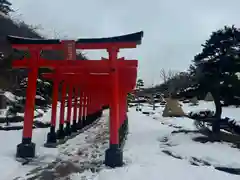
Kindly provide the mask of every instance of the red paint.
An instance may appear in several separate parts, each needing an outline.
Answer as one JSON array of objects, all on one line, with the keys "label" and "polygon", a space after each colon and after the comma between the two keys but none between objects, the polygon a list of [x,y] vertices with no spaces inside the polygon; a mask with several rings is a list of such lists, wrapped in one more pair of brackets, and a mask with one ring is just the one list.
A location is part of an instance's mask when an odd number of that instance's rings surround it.
[{"label": "red paint", "polygon": [[65,82],[62,83],[61,99],[60,114],[60,124],[64,124],[65,120],[65,106],[66,98],[67,86]]},{"label": "red paint", "polygon": [[[80,60],[76,61],[64,60],[49,60],[39,59],[38,62],[38,66],[40,67],[52,69],[57,69],[62,70],[66,72],[72,73],[76,73],[80,71],[85,72],[104,73],[109,73],[110,71],[109,67],[110,65],[110,61],[102,60],[104,61],[96,60]],[[137,67],[138,61],[136,60],[118,60],[117,59],[116,64],[118,66],[119,70],[128,67]],[[30,63],[28,59],[25,59],[21,60],[15,60],[12,65],[13,67],[18,68],[28,68]]]},{"label": "red paint", "polygon": [[85,121],[87,116],[88,110],[88,101],[89,99],[86,92],[84,92],[84,119]]},{"label": "red paint", "polygon": [[68,60],[76,60],[76,52],[75,41],[71,40],[64,40],[63,39],[62,44],[64,48],[65,59]]},{"label": "red paint", "polygon": [[26,100],[24,117],[23,134],[23,138],[32,138],[32,129],[34,114],[35,101],[36,91],[36,84],[38,73],[38,71],[37,62],[40,57],[40,54],[38,49],[30,49],[31,57],[33,58],[29,59],[29,66],[30,68],[28,72],[28,80],[26,94]]},{"label": "red paint", "polygon": [[77,90],[78,90],[75,86],[74,91],[74,107],[73,120],[75,120],[76,122],[77,118],[77,111],[78,107],[77,109],[78,103],[78,95]]},{"label": "red paint", "polygon": [[91,99],[90,108],[90,114],[92,114],[100,110],[98,107],[98,103],[101,102],[97,100],[97,96],[91,93],[91,97],[90,95]]},{"label": "red paint", "polygon": [[87,111],[86,106],[86,99],[85,92],[83,92],[82,97],[82,121],[86,120],[86,109]]},{"label": "red paint", "polygon": [[52,99],[52,105],[51,120],[51,125],[55,127],[56,125],[56,121],[57,107],[58,97],[58,93],[59,83],[57,79],[53,82],[53,86]]},{"label": "red paint", "polygon": [[111,81],[110,81],[112,88],[111,93],[110,112],[110,144],[119,144],[119,137],[118,133],[119,125],[119,85],[118,72],[118,68],[116,65],[116,60],[118,52],[118,49],[111,48],[113,49],[108,49],[110,65],[112,71],[111,72]]},{"label": "red paint", "polygon": [[80,89],[79,99],[80,97],[79,102],[79,118],[78,116],[79,121],[83,122],[82,121],[83,117],[83,93]]},{"label": "red paint", "polygon": [[[79,86],[87,91],[91,91],[92,89],[96,92],[101,90],[103,89],[109,91],[112,89],[111,84],[108,82],[111,82],[111,78],[110,73],[106,74],[102,74],[82,73],[77,73],[67,74],[63,72],[62,73],[60,70],[61,74],[55,75],[52,73],[47,73],[43,74],[43,77],[50,79],[54,79],[56,75],[59,79],[67,81]],[[119,82],[121,85],[121,89],[124,91],[128,92],[132,90],[134,88],[135,84],[134,82],[135,80],[133,75],[136,73],[136,68],[127,68],[123,70],[119,70]],[[128,79],[128,81],[125,80]]]},{"label": "red paint", "polygon": [[88,92],[87,106],[87,115],[90,115],[92,112],[92,98],[90,94]]},{"label": "red paint", "polygon": [[73,91],[73,87],[71,83],[69,83],[68,86],[68,101],[67,116],[67,122],[71,123],[72,113],[72,101]]}]

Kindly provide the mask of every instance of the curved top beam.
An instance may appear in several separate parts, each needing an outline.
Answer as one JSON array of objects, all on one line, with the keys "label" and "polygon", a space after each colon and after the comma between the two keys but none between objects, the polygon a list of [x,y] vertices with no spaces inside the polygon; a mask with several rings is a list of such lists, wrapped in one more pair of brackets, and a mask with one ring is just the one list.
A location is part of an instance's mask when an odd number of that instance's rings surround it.
[{"label": "curved top beam", "polygon": [[[92,43],[96,44],[105,43],[135,43],[139,45],[141,44],[142,39],[143,35],[143,31],[141,31],[139,32],[133,33],[120,36],[111,37],[103,38],[85,38],[79,39],[75,42],[78,43],[87,44]],[[43,39],[27,38],[16,36],[7,35],[7,40],[12,44],[53,44],[60,44],[61,42],[61,40],[57,39]]]},{"label": "curved top beam", "polygon": [[43,39],[27,38],[15,36],[9,36],[11,35],[7,36],[7,40],[12,44],[37,44],[35,45],[40,44],[59,44],[62,42],[58,39]]},{"label": "curved top beam", "polygon": [[141,44],[142,39],[143,35],[143,31],[138,32],[119,36],[104,38],[87,38],[79,39],[75,42],[78,43],[85,43],[83,44],[92,43],[135,43],[139,45]]}]

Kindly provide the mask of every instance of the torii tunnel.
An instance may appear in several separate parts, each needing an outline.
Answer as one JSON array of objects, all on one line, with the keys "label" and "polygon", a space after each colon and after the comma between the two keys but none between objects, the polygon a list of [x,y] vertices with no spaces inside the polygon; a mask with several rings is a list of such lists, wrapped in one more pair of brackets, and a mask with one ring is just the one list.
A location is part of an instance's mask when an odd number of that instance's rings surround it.
[{"label": "torii tunnel", "polygon": [[[109,130],[110,134],[109,141],[109,147],[106,151],[105,156],[105,165],[112,167],[123,166],[123,153],[120,144],[119,138],[122,139],[118,131],[127,123],[127,94],[133,90],[136,84],[137,70],[138,63],[137,60],[126,60],[123,58],[118,58],[118,53],[120,49],[129,48],[135,48],[142,43],[143,31],[135,33],[115,37],[103,38],[82,39],[74,40],[44,39],[34,39],[11,36],[7,37],[9,41],[14,49],[29,51],[30,57],[28,58],[24,57],[18,60],[14,60],[12,64],[13,68],[23,68],[28,69],[28,84],[27,88],[22,141],[17,147],[17,151],[16,156],[22,158],[31,158],[35,157],[35,145],[32,141],[32,129],[34,114],[35,101],[38,72],[39,68],[47,68],[53,71],[49,73],[42,74],[42,77],[52,81],[53,82],[52,107],[51,126],[47,138],[46,146],[57,143],[57,141],[66,137],[80,130],[87,125],[100,118],[104,106],[108,106],[110,110],[109,125]],[[76,60],[76,49],[84,50],[105,49],[108,53],[110,57],[97,60]],[[40,56],[43,50],[58,50],[63,51],[65,56],[64,60],[47,60]],[[56,124],[57,112],[57,105],[59,94],[61,97],[61,103],[59,117],[59,125]],[[65,120],[65,103],[67,99],[67,117]],[[58,93],[61,86],[61,94]],[[72,107],[73,109],[73,117],[72,114]],[[56,132],[56,127],[59,130]]]}]

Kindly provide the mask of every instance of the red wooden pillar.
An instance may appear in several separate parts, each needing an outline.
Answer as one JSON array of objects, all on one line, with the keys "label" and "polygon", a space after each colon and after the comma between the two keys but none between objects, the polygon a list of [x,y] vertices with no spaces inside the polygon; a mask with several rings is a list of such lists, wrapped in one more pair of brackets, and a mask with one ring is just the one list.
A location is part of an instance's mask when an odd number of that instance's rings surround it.
[{"label": "red wooden pillar", "polygon": [[116,66],[117,57],[118,49],[110,49],[109,51],[108,49],[109,56],[109,60],[111,64],[111,83],[112,87],[110,107],[110,146],[114,146],[114,147],[118,148],[119,144],[118,132],[119,124],[119,88],[118,73],[118,69]]},{"label": "red wooden pillar", "polygon": [[89,117],[88,119],[89,115],[89,103],[90,99],[88,94],[87,93],[86,91],[85,93],[85,125],[88,125],[88,121]]},{"label": "red wooden pillar", "polygon": [[86,92],[83,92],[83,114],[82,118],[83,126],[86,126],[87,122],[86,124],[87,116],[87,99]]},{"label": "red wooden pillar", "polygon": [[60,114],[60,118],[59,129],[57,134],[57,138],[60,139],[64,139],[65,135],[64,129],[65,117],[65,108],[66,100],[67,86],[65,81],[62,82],[61,93],[61,99]]},{"label": "red wooden pillar", "polygon": [[82,128],[83,124],[82,120],[83,118],[83,93],[80,89],[79,96],[79,111],[78,120],[78,124],[79,128]]},{"label": "red wooden pillar", "polygon": [[117,56],[119,49],[115,48],[110,48],[112,49],[107,49],[109,54],[109,58],[111,71],[110,73],[111,79],[111,90],[110,111],[110,142],[109,149],[106,150],[105,159],[105,163],[107,166],[114,167],[122,166],[123,164],[123,153],[121,149],[119,147],[119,132],[118,134],[119,126],[119,117],[120,119],[119,110],[119,82],[118,71],[118,67],[116,66]]},{"label": "red wooden pillar", "polygon": [[59,81],[56,77],[56,79],[54,79],[53,84],[52,101],[52,105],[51,120],[51,124],[50,131],[47,136],[47,141],[45,145],[46,146],[50,145],[48,144],[56,143],[57,141],[57,136],[55,131],[56,123],[57,108],[58,96],[59,85]]},{"label": "red wooden pillar", "polygon": [[40,51],[37,47],[36,49],[30,49],[31,58],[29,60],[28,80],[27,85],[26,96],[26,100],[24,118],[23,130],[22,143],[20,143],[17,147],[17,151],[16,156],[19,157],[27,158],[31,158],[35,156],[35,145],[32,141],[32,130],[34,115],[35,102],[36,90],[36,85],[38,74],[38,67],[37,63],[40,58]]},{"label": "red wooden pillar", "polygon": [[65,130],[66,135],[71,135],[71,126],[72,110],[72,101],[73,91],[73,87],[72,83],[68,83],[68,101],[67,106],[68,104],[67,111],[67,118]]},{"label": "red wooden pillar", "polygon": [[78,99],[78,90],[76,86],[74,89],[74,104],[73,119],[72,128],[72,132],[77,132],[77,113]]}]

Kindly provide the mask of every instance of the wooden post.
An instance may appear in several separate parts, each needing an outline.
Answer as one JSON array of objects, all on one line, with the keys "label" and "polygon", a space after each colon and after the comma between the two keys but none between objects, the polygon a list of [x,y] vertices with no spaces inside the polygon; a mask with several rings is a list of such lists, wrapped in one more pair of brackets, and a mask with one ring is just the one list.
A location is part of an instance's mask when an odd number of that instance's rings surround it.
[{"label": "wooden post", "polygon": [[58,98],[59,82],[58,78],[56,76],[53,82],[53,86],[52,99],[52,107],[51,120],[51,124],[50,131],[47,136],[47,141],[45,145],[47,148],[50,144],[51,147],[51,144],[55,144],[57,141],[57,135],[55,131],[56,123],[57,106]]},{"label": "wooden post", "polygon": [[78,95],[77,90],[78,90],[76,86],[74,89],[74,104],[73,119],[72,128],[72,132],[77,132],[77,111],[78,99]]},{"label": "wooden post", "polygon": [[119,126],[119,120],[120,116],[119,111],[119,86],[118,71],[118,67],[116,66],[117,56],[119,49],[117,48],[111,48],[107,50],[109,54],[109,57],[111,72],[110,71],[112,90],[111,94],[110,111],[110,142],[109,149],[106,150],[105,159],[105,163],[107,166],[114,167],[119,167],[123,165],[123,153],[121,149],[119,147],[119,132],[118,134]]},{"label": "wooden post", "polygon": [[82,122],[83,118],[83,94],[81,90],[80,89],[79,98],[79,109],[78,124],[79,128],[82,128],[83,126],[83,120]]},{"label": "wooden post", "polygon": [[60,114],[60,120],[59,129],[57,134],[57,138],[60,139],[64,139],[65,135],[64,129],[65,117],[65,110],[66,98],[67,86],[65,81],[62,82],[61,93],[61,99]]},{"label": "wooden post", "polygon": [[67,105],[68,103],[67,114],[67,120],[65,130],[66,135],[71,135],[71,126],[72,110],[72,99],[73,91],[73,87],[72,83],[68,83],[68,101]]},{"label": "wooden post", "polygon": [[17,157],[26,158],[30,158],[35,157],[35,145],[32,141],[32,129],[34,116],[35,104],[35,100],[37,84],[36,85],[38,74],[38,67],[37,63],[40,57],[40,50],[36,48],[37,49],[30,49],[31,59],[29,59],[29,64],[28,79],[26,96],[26,100],[24,117],[23,132],[22,143],[20,143],[17,147],[17,151],[16,155]]}]

